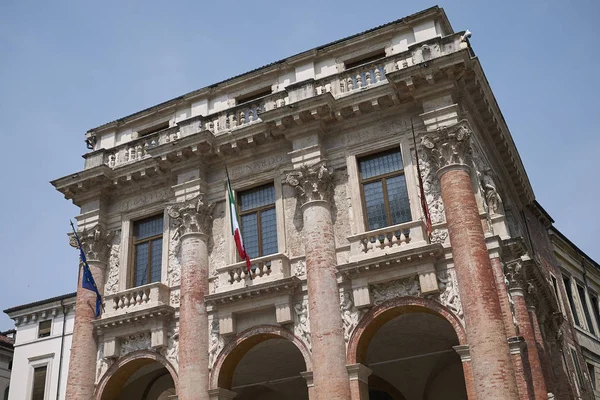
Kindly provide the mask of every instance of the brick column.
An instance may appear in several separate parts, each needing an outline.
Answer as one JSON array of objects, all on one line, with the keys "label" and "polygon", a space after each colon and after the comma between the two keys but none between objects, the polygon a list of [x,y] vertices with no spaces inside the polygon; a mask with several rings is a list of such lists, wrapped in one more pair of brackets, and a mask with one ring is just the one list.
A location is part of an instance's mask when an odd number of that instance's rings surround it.
[{"label": "brick column", "polygon": [[523,264],[522,259],[518,258],[505,263],[505,271],[509,285],[510,294],[513,300],[513,305],[515,317],[519,328],[519,334],[524,338],[526,345],[525,358],[526,367],[530,370],[525,373],[530,376],[531,381],[530,385],[533,396],[536,400],[548,400],[548,391],[546,385],[541,362],[536,342],[535,332],[534,331],[525,298],[524,287],[526,284],[523,272]]},{"label": "brick column", "polygon": [[438,174],[452,248],[452,252],[462,301],[470,350],[475,387],[479,399],[517,399],[515,373],[509,350],[499,299],[472,183],[468,168],[471,163],[470,129],[464,120],[454,125],[443,128],[422,138],[422,144]]},{"label": "brick column", "polygon": [[[83,270],[80,265],[79,272],[75,310],[75,317],[65,400],[92,399],[95,388],[96,367],[98,343],[92,323],[95,319],[96,299],[96,293],[81,287],[81,280],[83,276]],[[104,290],[105,272],[112,239],[114,233],[107,233],[98,225],[92,229],[80,232],[79,236],[91,271],[99,291],[102,295]],[[71,237],[71,245],[77,247],[76,241]]]},{"label": "brick column", "polygon": [[346,363],[346,352],[340,308],[340,298],[336,275],[336,259],[333,226],[330,207],[333,189],[332,174],[322,161],[310,167],[305,166],[287,175],[287,183],[296,188],[303,215],[309,310],[310,317],[314,384],[317,400],[347,400],[351,398]]},{"label": "brick column", "polygon": [[473,377],[473,373],[471,363],[470,349],[468,345],[458,345],[453,347],[454,349],[460,357],[463,369],[466,390],[467,394],[467,398],[470,400],[477,400]]},{"label": "brick column", "polygon": [[209,294],[208,281],[208,239],[211,222],[213,205],[205,205],[202,194],[189,200],[169,207],[168,214],[179,223],[179,227],[175,235],[180,235],[181,257],[181,274],[178,359],[179,363],[179,374],[178,399],[183,400],[209,400],[208,383],[209,362],[208,347],[208,316],[205,305],[205,295]]},{"label": "brick column", "polygon": [[362,364],[355,364],[353,365],[348,365],[347,370],[349,375],[351,398],[351,400],[369,400],[369,392],[368,379],[372,372],[373,371]]}]

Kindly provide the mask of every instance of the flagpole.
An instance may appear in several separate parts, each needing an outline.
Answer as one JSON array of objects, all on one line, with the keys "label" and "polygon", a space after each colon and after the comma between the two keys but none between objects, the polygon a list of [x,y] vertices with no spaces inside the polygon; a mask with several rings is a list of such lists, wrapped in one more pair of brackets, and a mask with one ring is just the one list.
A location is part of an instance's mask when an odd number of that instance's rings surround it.
[{"label": "flagpole", "polygon": [[421,200],[421,205],[425,220],[427,228],[427,240],[430,244],[431,237],[432,225],[428,205],[426,200],[423,182],[421,172],[415,132],[412,117],[410,117],[412,134],[415,152],[417,173]]}]

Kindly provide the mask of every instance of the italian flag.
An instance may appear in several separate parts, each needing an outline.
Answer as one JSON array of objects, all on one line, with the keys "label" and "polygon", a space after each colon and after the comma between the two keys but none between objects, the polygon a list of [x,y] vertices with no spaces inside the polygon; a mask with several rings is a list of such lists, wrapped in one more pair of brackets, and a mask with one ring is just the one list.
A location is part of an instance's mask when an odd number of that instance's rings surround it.
[{"label": "italian flag", "polygon": [[251,278],[251,264],[250,259],[245,249],[239,226],[239,222],[235,198],[232,191],[230,182],[229,177],[227,171],[227,179],[228,201],[230,209],[232,234],[234,238],[239,256],[246,261],[247,271]]}]

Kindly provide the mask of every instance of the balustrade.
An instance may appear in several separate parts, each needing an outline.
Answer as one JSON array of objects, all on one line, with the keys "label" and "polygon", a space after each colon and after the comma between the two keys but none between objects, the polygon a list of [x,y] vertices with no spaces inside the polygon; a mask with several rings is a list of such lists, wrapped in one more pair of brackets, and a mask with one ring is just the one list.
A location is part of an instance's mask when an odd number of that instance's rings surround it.
[{"label": "balustrade", "polygon": [[215,289],[217,293],[240,288],[247,286],[270,282],[290,276],[290,267],[288,258],[284,255],[280,253],[274,254],[257,258],[251,260],[252,264],[252,270],[248,272],[245,262],[240,262],[217,269],[219,286]]},{"label": "balustrade", "polygon": [[116,148],[112,153],[108,154],[107,162],[110,167],[114,167],[129,163],[138,160],[143,159],[150,155],[146,152],[151,148],[177,140],[180,137],[179,128],[175,126],[143,137],[132,141]]},{"label": "balustrade", "polygon": [[133,288],[124,291],[109,295],[104,298],[104,312],[101,318],[108,318],[136,312],[141,311],[160,306],[169,306],[169,287],[159,282],[154,283]]}]

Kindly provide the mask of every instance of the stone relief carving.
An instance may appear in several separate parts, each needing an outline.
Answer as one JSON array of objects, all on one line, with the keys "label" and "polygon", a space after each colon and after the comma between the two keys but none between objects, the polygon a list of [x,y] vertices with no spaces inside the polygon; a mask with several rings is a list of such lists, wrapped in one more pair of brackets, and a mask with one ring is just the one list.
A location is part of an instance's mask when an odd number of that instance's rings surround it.
[{"label": "stone relief carving", "polygon": [[357,326],[359,321],[363,314],[363,312],[355,307],[353,301],[351,292],[347,291],[341,291],[340,294],[340,308],[342,316],[344,332],[344,339],[347,344],[353,331]]},{"label": "stone relief carving", "polygon": [[464,318],[461,300],[458,290],[458,284],[455,271],[453,270],[443,270],[436,273],[440,293],[432,296],[435,301],[436,300],[446,307],[456,315],[464,324]]},{"label": "stone relief carving", "polygon": [[215,204],[206,204],[203,193],[191,199],[171,205],[167,208],[168,215],[174,220],[176,227],[173,239],[178,240],[182,236],[188,233],[197,233],[210,234],[210,226],[212,219],[212,211]]},{"label": "stone relief carving", "polygon": [[[83,231],[78,231],[78,235],[85,254],[88,260],[107,262],[112,247],[113,239],[115,232],[113,231],[107,231],[97,224],[95,227],[82,230]],[[77,248],[77,242],[75,236],[71,234],[69,238],[71,246]]]},{"label": "stone relief carving", "polygon": [[181,268],[180,263],[180,240],[179,236],[180,234],[178,221],[172,218],[169,222],[170,232],[173,232],[169,241],[168,266],[167,270],[169,286],[176,286],[180,284],[180,272]]},{"label": "stone relief carving", "polygon": [[114,360],[110,359],[104,357],[104,343],[100,343],[98,349],[97,364],[97,368],[96,383],[98,383],[102,377],[110,367],[113,364]]},{"label": "stone relief carving", "polygon": [[308,308],[308,300],[303,298],[303,301],[299,303],[294,304],[294,334],[305,342],[309,350],[311,349],[311,343],[310,324]]},{"label": "stone relief carving", "polygon": [[471,137],[471,131],[466,122],[467,121],[461,121],[454,125],[440,128],[436,131],[422,137],[421,142],[423,148],[436,172],[440,169],[452,165],[465,165],[470,166],[472,158],[472,150],[470,141]]},{"label": "stone relief carving", "polygon": [[321,161],[311,166],[305,164],[298,169],[287,174],[286,179],[286,183],[295,188],[296,193],[302,204],[310,201],[323,200],[330,200],[333,194],[333,172],[327,168],[325,162]]},{"label": "stone relief carving", "polygon": [[419,161],[423,182],[423,186],[432,224],[436,224],[445,222],[444,206],[442,200],[440,182],[436,175],[435,170],[433,170],[429,161],[425,156],[419,153]]},{"label": "stone relief carving", "polygon": [[120,348],[120,356],[122,357],[132,352],[139,350],[143,350],[150,349],[151,345],[151,332],[144,332],[128,336],[125,338],[121,339]]},{"label": "stone relief carving", "polygon": [[166,358],[178,369],[178,355],[179,333],[179,327],[175,327],[167,333],[168,340],[167,342],[167,346],[162,348],[160,352]]},{"label": "stone relief carving", "polygon": [[478,171],[478,177],[482,190],[483,188],[482,194],[486,209],[486,211],[490,216],[492,215],[501,214],[502,201],[492,177],[492,171],[488,168],[482,171]]},{"label": "stone relief carving", "polygon": [[302,260],[300,260],[295,263],[294,271],[294,275],[298,277],[304,277],[306,274],[306,269],[305,262]]},{"label": "stone relief carving", "polygon": [[524,273],[521,259],[515,259],[504,264],[505,283],[506,283],[508,288],[515,288],[524,289],[525,283],[525,277]]},{"label": "stone relief carving", "polygon": [[170,294],[170,298],[169,302],[170,306],[175,307],[179,307],[180,305],[180,290],[172,290]]},{"label": "stone relief carving", "polygon": [[434,229],[431,234],[430,239],[431,243],[437,243],[441,244],[445,243],[445,242],[449,235],[448,230],[444,229]]},{"label": "stone relief carving", "polygon": [[374,306],[378,305],[390,299],[403,296],[420,296],[421,293],[419,281],[417,275],[414,275],[406,278],[389,282],[371,285],[370,288]]},{"label": "stone relief carving", "polygon": [[108,275],[105,287],[105,295],[115,294],[118,290],[120,261],[119,263],[120,253],[120,249],[121,231],[116,231],[112,242],[109,259],[109,264]]},{"label": "stone relief carving", "polygon": [[210,329],[209,336],[208,352],[209,354],[209,368],[212,368],[216,359],[218,355],[226,345],[226,342],[222,335],[219,334],[219,323],[218,319],[213,317],[209,322]]}]

